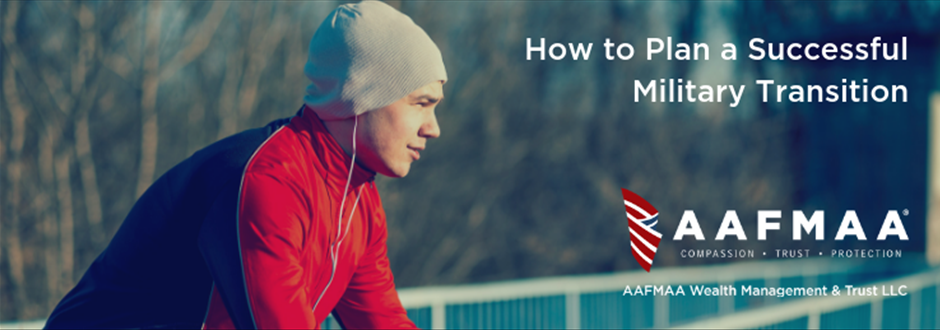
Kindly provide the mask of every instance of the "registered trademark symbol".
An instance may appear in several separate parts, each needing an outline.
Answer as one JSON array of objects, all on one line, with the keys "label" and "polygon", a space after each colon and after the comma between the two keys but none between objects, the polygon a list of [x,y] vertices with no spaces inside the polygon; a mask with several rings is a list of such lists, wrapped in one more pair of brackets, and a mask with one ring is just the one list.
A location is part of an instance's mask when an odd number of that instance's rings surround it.
[{"label": "registered trademark symbol", "polygon": [[909,214],[909,210],[905,208],[905,209],[902,210],[902,214],[905,216],[907,216]]}]

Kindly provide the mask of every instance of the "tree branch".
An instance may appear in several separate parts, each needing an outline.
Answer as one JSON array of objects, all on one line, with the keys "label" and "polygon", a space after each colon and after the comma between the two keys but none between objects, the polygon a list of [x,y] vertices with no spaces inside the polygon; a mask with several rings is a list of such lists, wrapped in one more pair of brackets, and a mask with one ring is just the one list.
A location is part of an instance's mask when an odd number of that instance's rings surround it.
[{"label": "tree branch", "polygon": [[166,80],[205,51],[231,3],[227,1],[216,1],[205,18],[199,26],[199,32],[189,44],[186,48],[176,54],[172,60],[160,70],[160,80]]},{"label": "tree branch", "polygon": [[[7,182],[9,189],[6,201],[9,203],[9,228],[5,230],[6,236],[4,240],[6,253],[11,277],[11,283],[13,294],[13,306],[18,306],[14,311],[14,318],[20,317],[26,303],[26,289],[23,252],[19,238],[20,234],[19,224],[20,214],[18,207],[21,199],[20,195],[21,171],[22,166],[21,155],[25,139],[25,123],[29,113],[23,107],[18,95],[15,71],[12,61],[4,61],[3,89],[8,112],[10,113],[12,134],[8,142],[11,156],[7,167]],[[19,13],[19,2],[13,2],[8,4],[3,37],[4,41],[15,41],[14,27]]]},{"label": "tree branch", "polygon": [[141,153],[136,191],[136,196],[140,197],[152,183],[156,165],[156,159],[158,140],[158,131],[156,107],[156,100],[159,82],[159,42],[161,27],[160,16],[160,1],[150,1],[148,11],[148,19],[145,31],[145,51],[143,64],[144,74],[142,86],[143,90],[143,96],[141,100],[142,122],[141,137]]}]

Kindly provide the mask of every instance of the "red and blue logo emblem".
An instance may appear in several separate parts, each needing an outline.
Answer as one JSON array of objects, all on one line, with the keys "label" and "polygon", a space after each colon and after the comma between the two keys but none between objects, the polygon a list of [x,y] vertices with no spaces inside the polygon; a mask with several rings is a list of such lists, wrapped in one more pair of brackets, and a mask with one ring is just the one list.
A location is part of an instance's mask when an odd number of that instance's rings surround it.
[{"label": "red and blue logo emblem", "polygon": [[651,268],[656,252],[662,236],[655,228],[658,222],[658,210],[637,194],[622,188],[622,193],[626,210],[626,214],[629,225],[631,249],[634,257],[644,270],[649,272]]}]

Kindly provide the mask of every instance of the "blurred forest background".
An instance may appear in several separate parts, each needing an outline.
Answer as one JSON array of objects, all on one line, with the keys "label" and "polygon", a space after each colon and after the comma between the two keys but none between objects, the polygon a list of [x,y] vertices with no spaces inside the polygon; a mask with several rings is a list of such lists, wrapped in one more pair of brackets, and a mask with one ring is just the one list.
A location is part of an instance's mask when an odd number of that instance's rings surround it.
[{"label": "blurred forest background", "polygon": [[[878,243],[832,240],[845,209],[857,209],[871,240],[888,209],[910,209],[904,224],[912,240],[889,247],[924,251],[928,96],[940,83],[940,3],[924,1],[862,2],[693,2],[389,1],[423,27],[441,47],[450,78],[438,116],[443,132],[405,179],[378,179],[389,221],[389,254],[399,287],[640,269],[632,257],[619,187],[637,192],[661,211],[659,231],[670,238],[683,210],[695,209],[708,241],[663,243],[655,262],[658,267],[729,261],[725,259],[679,259],[679,248],[835,247],[874,246]],[[127,1],[3,1],[0,6],[2,32],[0,118],[0,209],[2,249],[0,264],[0,321],[44,318],[109,242],[136,199],[160,175],[197,150],[231,134],[295,114],[308,82],[302,73],[308,42],[320,22],[340,2],[328,1]],[[749,93],[756,93],[755,79],[771,78],[785,84],[832,84],[865,77],[873,84],[905,84],[910,92],[908,104],[761,104],[758,94],[746,94],[737,109],[723,104],[665,104],[633,101],[633,79],[685,78],[700,84],[748,84]],[[875,34],[890,42],[908,36],[907,62],[747,61],[747,41],[756,36],[772,42],[869,42]],[[548,42],[595,42],[592,61],[525,61],[525,37],[546,38]],[[646,37],[670,37],[677,42],[708,42],[712,47],[711,61],[645,61]],[[789,211],[826,209],[826,241],[790,241]],[[712,241],[725,211],[737,209],[750,241]],[[782,227],[764,242],[755,241],[757,209],[783,209]],[[632,61],[605,61],[599,51],[604,39],[632,43],[638,52]],[[738,45],[738,61],[719,61],[719,46],[726,41]]]}]

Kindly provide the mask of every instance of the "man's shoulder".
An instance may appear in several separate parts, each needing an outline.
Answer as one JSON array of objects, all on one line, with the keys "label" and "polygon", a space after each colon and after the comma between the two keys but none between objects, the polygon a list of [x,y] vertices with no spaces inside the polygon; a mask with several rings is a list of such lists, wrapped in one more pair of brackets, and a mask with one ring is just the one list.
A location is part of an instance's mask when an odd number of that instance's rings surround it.
[{"label": "man's shoulder", "polygon": [[262,127],[246,130],[230,136],[216,142],[200,150],[193,155],[193,158],[231,159],[239,163],[246,161],[261,147],[274,137],[278,131],[282,130],[290,122],[290,118],[283,118],[274,121]]},{"label": "man's shoulder", "polygon": [[305,132],[290,125],[283,125],[275,130],[263,141],[257,146],[245,166],[245,174],[256,174],[301,175],[309,172],[309,168],[312,164],[312,151],[307,138],[303,137]]}]

